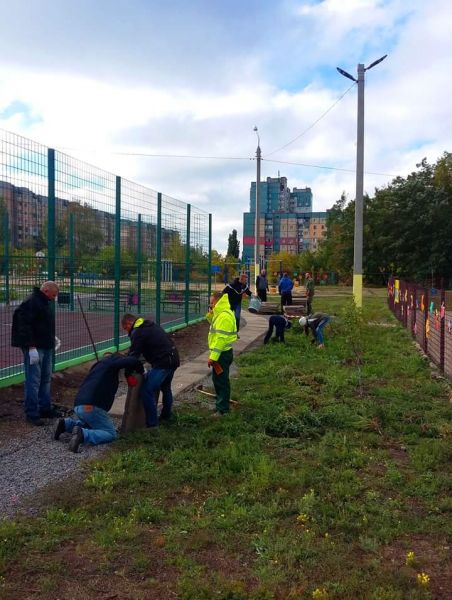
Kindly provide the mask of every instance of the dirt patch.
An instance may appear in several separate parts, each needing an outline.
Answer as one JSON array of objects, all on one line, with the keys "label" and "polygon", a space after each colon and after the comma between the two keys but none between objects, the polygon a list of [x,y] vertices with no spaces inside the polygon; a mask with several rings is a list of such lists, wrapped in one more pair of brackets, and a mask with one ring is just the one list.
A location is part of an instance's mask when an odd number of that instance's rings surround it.
[{"label": "dirt patch", "polygon": [[[23,383],[5,388],[0,389],[0,440],[13,435],[17,435],[30,430],[31,426],[24,421],[23,402]],[[94,362],[92,361],[52,374],[52,402],[67,409],[72,409],[73,401],[80,385]],[[207,337],[209,326],[208,321],[203,321],[170,334],[178,349],[182,363],[191,360],[207,350]]]},{"label": "dirt patch", "polygon": [[[452,563],[450,559],[450,547],[446,539],[447,538],[434,540],[420,536],[410,535],[409,540],[401,540],[385,547],[381,554],[382,562],[391,564],[394,568],[411,578],[415,579],[418,572],[426,572],[430,578],[429,588],[432,593],[434,598],[443,599],[450,598],[450,591],[452,588]],[[413,564],[409,566],[406,565],[406,558],[407,552],[414,552],[415,559]]]}]

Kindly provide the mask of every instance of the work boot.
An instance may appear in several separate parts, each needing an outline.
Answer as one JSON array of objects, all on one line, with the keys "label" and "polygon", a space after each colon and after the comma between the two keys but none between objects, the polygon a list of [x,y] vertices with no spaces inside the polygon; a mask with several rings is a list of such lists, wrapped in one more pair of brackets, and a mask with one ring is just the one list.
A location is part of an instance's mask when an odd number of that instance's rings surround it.
[{"label": "work boot", "polygon": [[61,417],[58,421],[54,434],[54,440],[58,441],[60,437],[60,435],[66,431],[65,426],[65,420]]},{"label": "work boot", "polygon": [[43,418],[57,418],[62,417],[63,412],[54,406],[50,408],[42,411],[40,411],[40,417]]},{"label": "work boot", "polygon": [[35,426],[44,426],[45,424],[45,423],[41,418],[37,417],[26,417],[26,421],[31,424]]},{"label": "work boot", "polygon": [[81,427],[77,426],[76,425],[73,429],[71,439],[69,443],[69,450],[75,453],[77,453],[79,449],[80,444],[83,444],[84,440],[84,437],[83,432]]}]

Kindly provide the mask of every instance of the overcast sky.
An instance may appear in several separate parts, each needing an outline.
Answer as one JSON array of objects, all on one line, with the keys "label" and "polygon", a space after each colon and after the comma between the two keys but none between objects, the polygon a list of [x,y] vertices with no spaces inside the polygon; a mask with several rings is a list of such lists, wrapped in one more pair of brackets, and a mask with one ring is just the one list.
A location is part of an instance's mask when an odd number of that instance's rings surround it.
[{"label": "overcast sky", "polygon": [[[213,244],[220,252],[226,249],[228,233],[234,228],[242,235],[243,212],[248,210],[250,181],[255,180],[255,124],[259,129],[263,158],[262,177],[285,175],[291,188],[310,186],[314,195],[313,211],[327,210],[344,192],[352,199],[355,193],[356,129],[356,84],[317,124],[313,125],[353,83],[337,74],[336,65],[356,75],[357,63],[369,64],[386,53],[388,58],[366,74],[365,155],[365,191],[371,194],[397,175],[407,176],[424,156],[433,162],[446,150],[452,152],[452,34],[452,5],[450,0],[161,0],[56,0],[0,0],[1,17],[0,54],[0,127],[58,149],[212,213],[214,231]],[[122,156],[114,152],[231,157],[227,160]],[[299,136],[294,143],[274,152]]]}]

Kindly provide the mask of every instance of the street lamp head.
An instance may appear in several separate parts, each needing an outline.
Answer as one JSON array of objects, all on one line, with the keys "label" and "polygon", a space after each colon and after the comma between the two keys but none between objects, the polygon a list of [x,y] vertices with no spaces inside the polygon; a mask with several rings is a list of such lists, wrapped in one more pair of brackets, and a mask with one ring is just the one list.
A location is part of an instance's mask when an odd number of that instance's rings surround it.
[{"label": "street lamp head", "polygon": [[387,54],[372,63],[365,69],[366,71],[369,70],[384,60],[388,55]]},{"label": "street lamp head", "polygon": [[260,146],[260,137],[258,131],[258,127],[256,126],[254,126],[253,130],[256,134],[258,139],[258,149]]},{"label": "street lamp head", "polygon": [[338,67],[336,67],[338,72],[345,77],[355,82],[357,82],[357,79],[344,70]]}]

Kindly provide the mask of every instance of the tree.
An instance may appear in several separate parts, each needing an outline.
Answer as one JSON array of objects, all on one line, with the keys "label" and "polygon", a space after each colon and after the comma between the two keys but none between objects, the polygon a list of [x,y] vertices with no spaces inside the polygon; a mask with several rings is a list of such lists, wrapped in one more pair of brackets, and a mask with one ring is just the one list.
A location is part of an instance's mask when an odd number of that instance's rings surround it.
[{"label": "tree", "polygon": [[239,258],[240,252],[240,243],[237,239],[237,230],[233,229],[231,234],[229,234],[228,239],[228,246],[227,255],[231,256],[237,259]]},{"label": "tree", "polygon": [[[397,177],[383,189],[376,189],[374,198],[364,197],[363,269],[366,282],[384,283],[390,274],[420,282],[433,279],[452,278],[452,237],[449,232],[452,219],[452,155],[446,152],[433,166],[424,159],[417,166],[417,170],[405,178]],[[354,202],[347,203],[343,195],[329,212],[326,237],[321,248],[330,269],[338,272],[342,280],[350,280],[353,263],[354,215]]]}]

